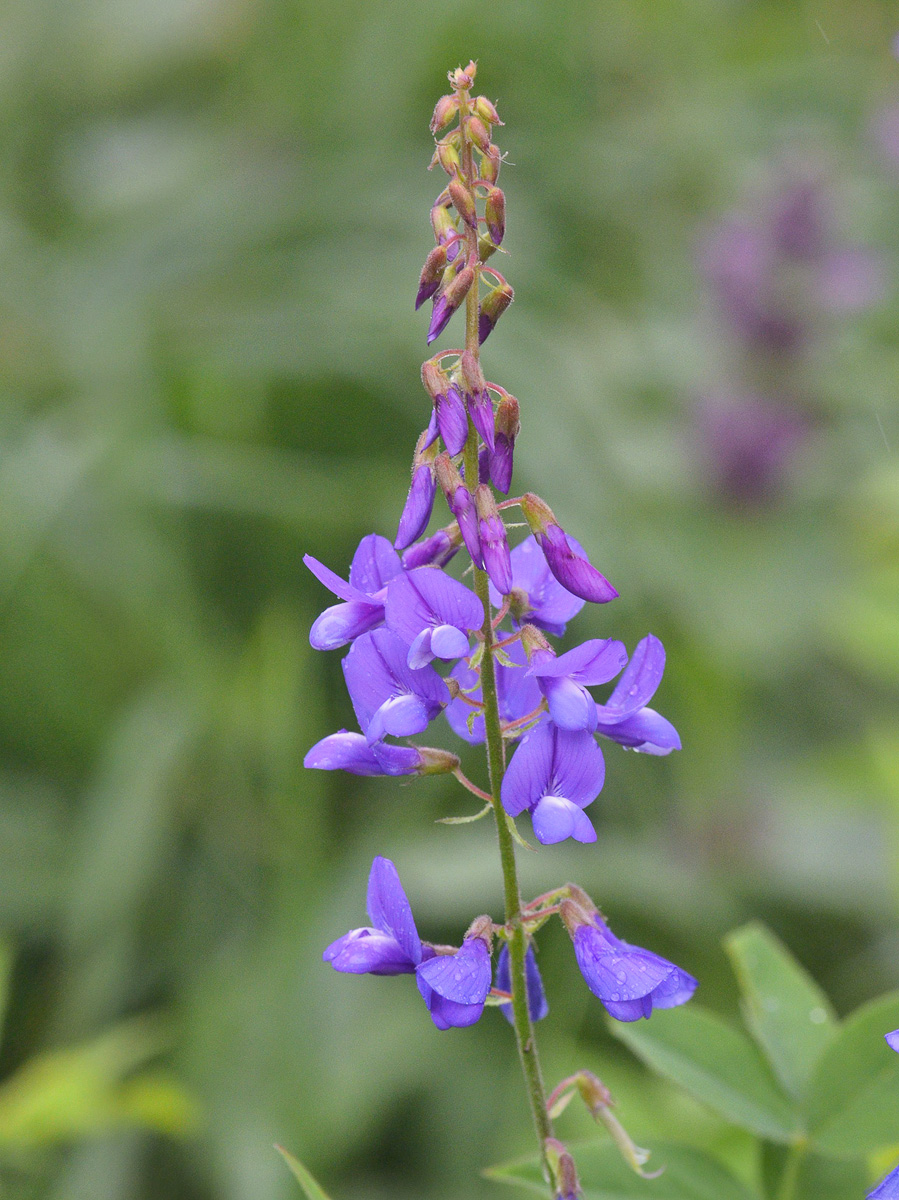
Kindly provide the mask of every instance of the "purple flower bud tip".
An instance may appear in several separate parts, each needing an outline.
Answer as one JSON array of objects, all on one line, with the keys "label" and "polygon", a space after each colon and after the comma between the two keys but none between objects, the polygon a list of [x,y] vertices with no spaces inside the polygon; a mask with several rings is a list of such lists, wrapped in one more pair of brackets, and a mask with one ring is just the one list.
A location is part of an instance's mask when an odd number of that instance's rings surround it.
[{"label": "purple flower bud tip", "polygon": [[486,314],[481,312],[479,316],[478,334],[479,336],[479,344],[483,344],[489,336],[492,331],[495,327],[495,322]]},{"label": "purple flower bud tip", "polygon": [[894,1031],[886,1034],[885,1039],[890,1048],[899,1053],[899,1030]]},{"label": "purple flower bud tip", "polygon": [[439,280],[422,283],[420,286],[416,297],[415,306],[416,311],[429,299],[435,294],[439,287]]},{"label": "purple flower bud tip", "polygon": [[454,310],[449,305],[444,296],[439,296],[434,302],[431,319],[427,336],[427,344],[429,345],[439,337],[451,319]]}]

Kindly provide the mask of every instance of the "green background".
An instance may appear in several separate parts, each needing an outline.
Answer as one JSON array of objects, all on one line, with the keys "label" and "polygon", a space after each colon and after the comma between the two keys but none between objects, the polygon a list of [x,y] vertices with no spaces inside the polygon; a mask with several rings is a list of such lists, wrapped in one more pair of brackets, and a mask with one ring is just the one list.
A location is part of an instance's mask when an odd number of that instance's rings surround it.
[{"label": "green background", "polygon": [[[683,753],[655,760],[609,748],[595,847],[558,846],[522,858],[525,887],[537,891],[572,877],[596,897],[619,935],[668,955],[700,978],[702,1003],[732,1016],[737,994],[719,939],[748,917],[765,919],[845,1011],[899,982],[896,915],[899,787],[899,333],[899,174],[873,142],[872,120],[899,97],[899,66],[889,54],[899,10],[872,0],[664,0],[300,3],[270,0],[9,0],[0,15],[0,922],[9,952],[8,1006],[0,1054],[0,1185],[16,1200],[274,1200],[298,1194],[272,1142],[298,1154],[338,1200],[461,1200],[499,1194],[478,1170],[532,1148],[508,1026],[492,1011],[472,1031],[435,1031],[410,979],[342,978],[320,964],[323,945],[362,920],[366,874],[374,853],[396,861],[424,937],[456,942],[474,914],[501,909],[498,859],[488,825],[434,825],[472,807],[451,780],[404,783],[302,771],[307,747],[353,719],[336,654],[313,654],[307,627],[330,598],[301,564],[307,551],[341,573],[363,533],[393,534],[429,402],[418,381],[428,315],[411,311],[436,191],[427,124],[450,67],[479,58],[479,88],[499,105],[509,228],[501,267],[518,296],[484,349],[485,372],[522,402],[515,488],[539,491],[622,594],[614,605],[585,609],[568,638],[661,636],[669,659],[657,705],[681,730]],[[864,313],[829,323],[801,368],[821,423],[777,504],[758,509],[727,506],[707,489],[696,456],[695,400],[739,370],[696,268],[698,239],[725,214],[750,204],[792,163],[813,164],[833,198],[835,238],[876,249],[884,265],[884,297]],[[745,1173],[749,1140],[646,1072],[608,1032],[560,927],[548,926],[539,945],[552,1012],[539,1031],[549,1080],[589,1066],[614,1088],[620,1117],[642,1145],[663,1137],[705,1147]],[[593,1136],[574,1108],[559,1121],[563,1137]]]}]

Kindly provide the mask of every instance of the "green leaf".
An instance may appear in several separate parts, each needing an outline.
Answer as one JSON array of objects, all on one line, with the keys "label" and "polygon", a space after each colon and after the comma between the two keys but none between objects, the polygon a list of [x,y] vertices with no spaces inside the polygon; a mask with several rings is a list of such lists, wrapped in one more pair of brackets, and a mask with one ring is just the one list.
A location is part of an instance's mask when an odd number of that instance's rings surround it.
[{"label": "green leaf", "polygon": [[785,1089],[797,1098],[803,1094],[816,1062],[837,1030],[838,1024],[828,999],[814,981],[773,934],[760,923],[750,923],[728,935],[724,943],[741,988],[745,1021]]},{"label": "green leaf", "polygon": [[[664,1173],[656,1179],[641,1178],[626,1165],[613,1145],[605,1141],[570,1147],[577,1165],[585,1200],[631,1200],[638,1197],[647,1200],[755,1200],[752,1194],[719,1163],[698,1150],[666,1143],[658,1143],[648,1166],[657,1169],[664,1166]],[[489,1168],[484,1171],[485,1177],[546,1196],[546,1185],[543,1181],[539,1161],[533,1158]]]},{"label": "green leaf", "polygon": [[899,992],[893,992],[864,1005],[849,1017],[825,1051],[812,1076],[807,1104],[809,1131],[815,1145],[822,1153],[844,1158],[858,1158],[895,1142],[899,1128],[899,1056],[887,1046],[883,1035],[899,1026]]},{"label": "green leaf", "polygon": [[329,1200],[326,1194],[320,1187],[302,1163],[291,1154],[283,1147],[276,1144],[275,1148],[281,1155],[291,1171],[300,1184],[308,1200]]},{"label": "green leaf", "polygon": [[792,1140],[800,1124],[792,1103],[779,1087],[760,1051],[748,1037],[716,1015],[694,1004],[683,1008],[655,1011],[647,1022],[629,1023],[610,1022],[611,1031],[650,1066],[687,1090],[705,1104],[736,1125],[774,1141],[785,1142]]}]

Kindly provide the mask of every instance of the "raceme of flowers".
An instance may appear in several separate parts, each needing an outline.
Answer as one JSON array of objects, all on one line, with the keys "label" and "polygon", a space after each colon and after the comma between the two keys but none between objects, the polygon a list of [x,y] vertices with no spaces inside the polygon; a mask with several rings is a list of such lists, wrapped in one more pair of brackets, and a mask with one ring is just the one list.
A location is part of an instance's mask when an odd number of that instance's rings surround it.
[{"label": "raceme of flowers", "polygon": [[[367,895],[368,924],[351,930],[328,945],[323,959],[348,974],[412,975],[433,1022],[440,1030],[470,1026],[490,1004],[512,1023],[523,1056],[536,1054],[532,1025],[549,1011],[535,955],[535,933],[556,915],[572,939],[575,960],[587,985],[614,1019],[632,1021],[688,1001],[696,986],[694,977],[657,954],[619,939],[584,889],[568,882],[523,905],[514,864],[515,819],[527,813],[537,843],[594,842],[598,836],[589,812],[605,781],[602,741],[652,756],[681,748],[677,730],[649,704],[662,680],[666,654],[660,640],[649,633],[630,651],[615,638],[592,638],[563,651],[556,644],[585,603],[607,604],[619,595],[543,500],[531,492],[509,498],[520,419],[520,402],[481,372],[480,348],[512,301],[512,288],[487,262],[505,236],[505,198],[496,184],[503,158],[491,138],[500,117],[487,98],[470,95],[475,65],[450,73],[454,93],[439,100],[430,129],[438,139],[434,161],[450,179],[431,210],[435,243],[420,277],[416,307],[431,300],[428,345],[465,309],[465,348],[438,351],[421,369],[429,406],[413,454],[411,483],[393,542],[374,532],[361,539],[346,576],[308,555],[304,563],[335,598],[311,626],[310,642],[318,650],[344,650],[343,673],[359,728],[323,737],[305,756],[306,767],[367,776],[450,774],[487,804],[472,820],[493,812],[500,842],[506,902],[505,921],[476,915],[456,947],[423,941],[394,862],[379,855],[372,864]],[[571,1157],[554,1137],[538,1068],[526,1078],[548,1175],[559,1198],[580,1194]],[[466,779],[458,755],[416,741],[441,715],[464,744],[486,743],[491,792]],[[520,511],[531,533],[510,546],[508,514]],[[439,492],[449,509],[450,522],[427,534]],[[447,568],[462,561],[455,577]]]}]

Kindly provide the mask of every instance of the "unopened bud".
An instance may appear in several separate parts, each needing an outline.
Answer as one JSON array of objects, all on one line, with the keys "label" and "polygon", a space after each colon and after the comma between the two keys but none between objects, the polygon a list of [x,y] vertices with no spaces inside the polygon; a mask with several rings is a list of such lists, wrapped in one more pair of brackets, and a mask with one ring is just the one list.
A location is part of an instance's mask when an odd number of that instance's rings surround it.
[{"label": "unopened bud", "polygon": [[476,116],[469,116],[465,123],[466,132],[472,143],[484,154],[490,144],[490,133],[486,125]]},{"label": "unopened bud", "polygon": [[496,412],[495,427],[497,433],[506,436],[513,444],[520,431],[520,406],[518,400],[510,394],[504,394],[500,399]]},{"label": "unopened bud", "polygon": [[416,747],[420,756],[420,764],[417,770],[418,775],[434,775],[451,773],[460,767],[460,760],[458,756],[442,749],[418,746]]},{"label": "unopened bud", "polygon": [[491,290],[481,301],[479,320],[479,342],[483,343],[492,331],[501,316],[510,305],[514,297],[513,289],[507,284],[502,284]]},{"label": "unopened bud", "polygon": [[519,404],[515,397],[507,394],[501,397],[495,416],[495,426],[494,449],[490,457],[490,473],[494,484],[503,494],[508,494],[510,489],[513,469],[514,445],[520,429]]},{"label": "unopened bud", "polygon": [[450,237],[458,232],[455,222],[448,207],[439,199],[431,209],[430,218],[435,237],[438,243],[443,243]]},{"label": "unopened bud", "polygon": [[[462,544],[462,538],[458,523],[454,521],[447,527],[438,531],[421,542],[407,549],[402,556],[403,568],[408,571],[423,566],[431,566],[444,567],[455,556]],[[447,686],[451,677],[447,677]]]},{"label": "unopened bud", "polygon": [[534,535],[543,534],[550,525],[559,525],[556,517],[548,505],[539,497],[532,493],[525,493],[520,500],[520,507]]},{"label": "unopened bud", "polygon": [[460,101],[458,95],[445,95],[438,100],[430,123],[430,130],[433,135],[437,135],[450,124],[459,110]]},{"label": "unopened bud", "polygon": [[544,1143],[546,1160],[551,1174],[554,1192],[554,1200],[579,1200],[582,1194],[574,1160],[562,1142],[554,1138],[547,1138]]},{"label": "unopened bud", "polygon": [[481,162],[480,177],[483,182],[490,184],[495,184],[499,175],[502,158],[500,150],[496,145],[491,143],[481,155]]},{"label": "unopened bud", "polygon": [[448,138],[438,143],[436,147],[435,152],[438,162],[447,174],[454,178],[461,167],[461,160],[459,148],[459,134],[454,134]]},{"label": "unopened bud", "polygon": [[473,101],[473,108],[476,114],[484,121],[493,125],[502,125],[504,124],[500,119],[497,111],[493,103],[483,96],[477,96]]},{"label": "unopened bud", "polygon": [[473,266],[466,266],[457,272],[454,278],[447,286],[444,293],[444,297],[447,303],[454,309],[459,306],[474,282],[475,274]]},{"label": "unopened bud", "polygon": [[468,90],[472,85],[476,76],[477,66],[474,61],[470,61],[466,68],[457,68],[456,70],[449,72],[448,78],[452,86],[459,90]]},{"label": "unopened bud", "polygon": [[497,246],[501,244],[505,233],[505,200],[503,191],[495,186],[490,188],[487,194],[485,204],[485,213],[487,225],[492,240]]},{"label": "unopened bud", "polygon": [[438,290],[447,261],[447,252],[445,244],[439,244],[431,250],[426,259],[420,277],[415,306],[416,310]]},{"label": "unopened bud", "polygon": [[448,185],[448,190],[454,206],[462,219],[470,228],[477,229],[477,212],[474,197],[465,185],[457,178],[453,178]]}]

